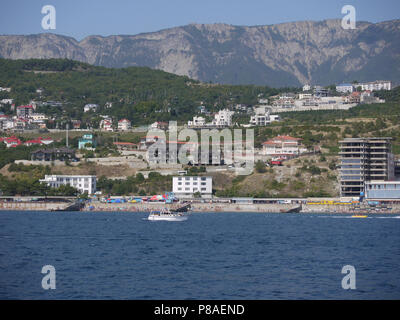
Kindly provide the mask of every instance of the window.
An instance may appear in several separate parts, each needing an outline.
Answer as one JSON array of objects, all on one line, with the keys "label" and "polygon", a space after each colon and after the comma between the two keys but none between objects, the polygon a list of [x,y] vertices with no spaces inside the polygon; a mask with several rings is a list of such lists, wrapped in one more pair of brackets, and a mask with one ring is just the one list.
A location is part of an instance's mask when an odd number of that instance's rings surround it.
[{"label": "window", "polygon": [[206,191],[206,188],[201,188],[201,191]]}]

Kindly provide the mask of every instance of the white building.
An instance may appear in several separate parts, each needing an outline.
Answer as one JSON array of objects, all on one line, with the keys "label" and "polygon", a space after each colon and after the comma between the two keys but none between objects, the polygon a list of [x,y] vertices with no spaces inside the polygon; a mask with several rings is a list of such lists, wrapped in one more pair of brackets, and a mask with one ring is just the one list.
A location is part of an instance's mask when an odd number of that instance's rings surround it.
[{"label": "white building", "polygon": [[232,116],[233,116],[235,112],[227,109],[224,109],[215,114],[213,122],[213,125],[220,126],[231,126],[232,124]]},{"label": "white building", "polygon": [[273,157],[288,156],[298,155],[307,152],[306,148],[302,147],[301,142],[300,144],[301,139],[288,136],[278,136],[274,138],[263,143],[263,154],[269,156]]},{"label": "white building", "polygon": [[354,86],[352,84],[346,83],[341,84],[336,86],[336,91],[342,93],[352,93],[354,89]]},{"label": "white building", "polygon": [[2,99],[1,101],[0,99],[0,104],[11,104],[9,105],[13,104],[14,100],[15,99]]},{"label": "white building", "polygon": [[362,91],[368,90],[372,91],[387,90],[391,90],[391,81],[375,81],[373,82],[361,83],[355,86],[360,86]]},{"label": "white building", "polygon": [[75,188],[80,192],[83,193],[87,192],[89,194],[94,194],[96,191],[96,176],[66,175],[45,175],[45,179],[38,180],[43,183],[45,183],[49,186],[54,188],[58,188],[62,185],[69,185]]},{"label": "white building", "polygon": [[269,124],[274,121],[279,121],[280,119],[279,115],[270,115],[270,111],[271,106],[262,106],[255,109],[255,115],[251,116],[250,120],[250,124],[252,125],[259,126],[264,126]]},{"label": "white building", "polygon": [[34,110],[33,107],[34,106],[28,105],[24,106],[18,106],[17,109],[17,117],[19,118],[26,119],[30,117],[33,113]]},{"label": "white building", "polygon": [[5,120],[3,121],[3,125],[2,130],[10,130],[14,128],[14,121],[10,119]]},{"label": "white building", "polygon": [[211,198],[212,194],[212,177],[204,176],[178,176],[173,178],[173,193],[179,198],[189,198],[193,197],[195,193],[199,192],[201,193],[201,197],[206,198]]},{"label": "white building", "polygon": [[30,118],[35,121],[43,121],[48,120],[47,116],[45,114],[41,113],[34,113],[32,114],[31,114]]},{"label": "white building", "polygon": [[313,98],[313,94],[311,93],[300,93],[298,97],[300,100],[309,99]]},{"label": "white building", "polygon": [[198,116],[194,116],[192,121],[189,120],[188,122],[188,126],[191,127],[200,127],[205,126],[206,122],[204,117]]},{"label": "white building", "polygon": [[303,91],[307,91],[311,90],[311,86],[309,84],[305,84],[302,89]]},{"label": "white building", "polygon": [[280,115],[272,115],[268,116],[270,117],[270,122],[280,121],[281,119]]},{"label": "white building", "polygon": [[400,181],[393,181],[374,180],[370,181],[365,181],[365,195],[367,199],[375,199],[379,200],[386,199],[400,199]]},{"label": "white building", "polygon": [[170,123],[166,122],[157,121],[153,123],[149,126],[149,129],[154,130],[160,129],[161,130],[168,130],[169,128],[169,124]]},{"label": "white building", "polygon": [[120,121],[119,119],[118,126],[118,131],[127,131],[131,129],[131,121],[130,121],[127,119],[121,119]]},{"label": "white building", "polygon": [[86,104],[84,107],[84,112],[87,112],[92,111],[96,112],[99,106],[96,104]]},{"label": "white building", "polygon": [[99,125],[101,130],[106,131],[113,132],[112,123],[112,119],[109,118],[101,120]]}]

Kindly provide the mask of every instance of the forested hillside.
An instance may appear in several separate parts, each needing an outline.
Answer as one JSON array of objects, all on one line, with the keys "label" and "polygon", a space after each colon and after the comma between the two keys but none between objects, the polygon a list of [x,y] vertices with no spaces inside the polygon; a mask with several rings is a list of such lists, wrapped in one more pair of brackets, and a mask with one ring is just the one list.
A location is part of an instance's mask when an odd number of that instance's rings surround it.
[{"label": "forested hillside", "polygon": [[[54,115],[57,119],[66,118],[80,119],[84,122],[98,123],[98,114],[107,114],[118,119],[125,118],[131,120],[133,125],[147,124],[157,121],[167,121],[171,119],[185,121],[191,118],[197,111],[197,107],[201,104],[205,105],[210,112],[238,103],[255,104],[258,96],[267,97],[287,89],[274,89],[254,85],[244,86],[217,85],[207,84],[192,80],[184,76],[177,76],[172,74],[143,67],[132,67],[121,69],[113,69],[102,67],[97,67],[87,64],[64,59],[31,60],[12,60],[0,59],[0,87],[12,87],[11,93],[0,92],[0,98],[14,98],[17,105],[26,104],[32,99],[39,101],[58,101],[64,103],[61,108],[46,106],[40,107],[38,111]],[[99,104],[100,108],[98,113],[83,113],[83,106],[88,103]],[[112,108],[105,109],[106,102],[112,102]],[[42,89],[42,93],[37,93],[37,89]]]}]

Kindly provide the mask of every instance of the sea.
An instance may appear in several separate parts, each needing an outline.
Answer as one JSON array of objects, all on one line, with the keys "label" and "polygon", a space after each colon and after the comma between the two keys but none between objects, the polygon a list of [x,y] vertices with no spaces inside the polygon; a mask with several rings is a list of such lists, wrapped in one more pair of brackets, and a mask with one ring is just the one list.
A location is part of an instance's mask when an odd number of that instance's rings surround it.
[{"label": "sea", "polygon": [[[146,221],[148,213],[118,212],[14,212],[0,211],[0,299],[169,299],[229,299],[252,300],[287,299],[400,299],[400,216],[374,215],[367,218],[356,218],[343,214],[221,213],[191,213],[187,221],[180,222]],[[46,286],[52,272],[52,287]],[[51,266],[54,270],[49,272],[45,266]],[[342,283],[352,284],[350,288]]]}]

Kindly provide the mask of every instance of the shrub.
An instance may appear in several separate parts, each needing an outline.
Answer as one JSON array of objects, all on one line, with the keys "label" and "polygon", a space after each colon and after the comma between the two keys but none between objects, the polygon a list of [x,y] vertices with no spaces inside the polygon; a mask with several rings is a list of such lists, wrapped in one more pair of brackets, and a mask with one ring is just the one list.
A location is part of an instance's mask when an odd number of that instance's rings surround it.
[{"label": "shrub", "polygon": [[264,162],[260,160],[258,160],[255,166],[256,171],[259,173],[265,173],[267,171],[266,166]]}]

